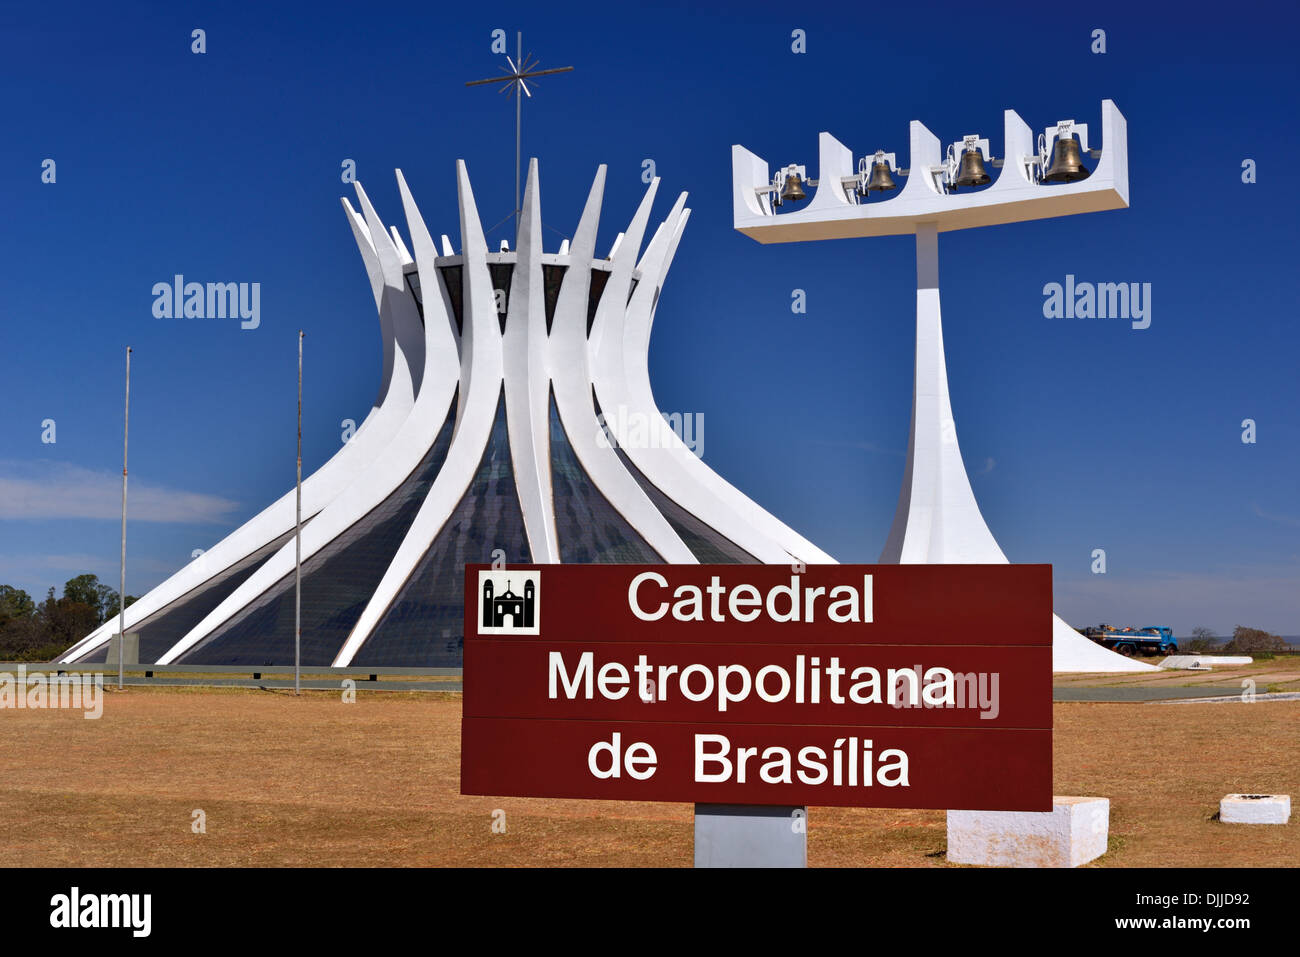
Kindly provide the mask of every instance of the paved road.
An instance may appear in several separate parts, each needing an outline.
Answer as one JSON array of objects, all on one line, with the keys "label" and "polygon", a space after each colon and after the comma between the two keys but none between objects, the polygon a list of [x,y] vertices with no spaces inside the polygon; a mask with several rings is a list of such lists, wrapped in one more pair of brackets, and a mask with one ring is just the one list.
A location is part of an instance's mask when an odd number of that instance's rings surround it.
[{"label": "paved road", "polygon": [[[1229,699],[1240,697],[1240,692],[1226,686],[1210,687],[1100,687],[1073,686],[1069,687],[1054,687],[1052,700],[1059,702],[1139,702],[1206,699],[1210,698]],[[1257,699],[1275,697],[1258,694]]]}]

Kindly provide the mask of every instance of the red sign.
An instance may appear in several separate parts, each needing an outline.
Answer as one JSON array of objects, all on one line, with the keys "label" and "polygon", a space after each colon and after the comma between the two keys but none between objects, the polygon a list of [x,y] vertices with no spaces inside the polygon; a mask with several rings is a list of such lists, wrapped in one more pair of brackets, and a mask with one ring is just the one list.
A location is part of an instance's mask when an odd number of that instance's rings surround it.
[{"label": "red sign", "polygon": [[770,565],[546,565],[497,568],[467,565],[461,793],[746,804],[898,807],[1045,811],[1051,808],[1051,568],[1045,565],[774,566]]}]

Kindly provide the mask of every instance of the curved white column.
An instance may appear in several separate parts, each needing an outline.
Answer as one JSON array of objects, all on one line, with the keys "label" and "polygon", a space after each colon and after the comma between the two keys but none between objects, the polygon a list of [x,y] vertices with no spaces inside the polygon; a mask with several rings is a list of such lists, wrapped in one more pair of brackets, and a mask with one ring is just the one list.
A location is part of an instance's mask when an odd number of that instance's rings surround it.
[{"label": "curved white column", "polygon": [[548,344],[545,311],[540,204],[537,159],[530,160],[517,241],[517,257],[511,283],[504,336],[503,372],[508,433],[514,478],[534,564],[559,563],[560,556],[553,503],[550,453]]},{"label": "curved white column", "polygon": [[[401,256],[359,182],[355,186],[383,280],[379,298],[380,313],[389,317],[394,333],[390,392],[405,382],[416,390],[427,372],[432,372],[429,389],[420,389],[420,399],[411,396],[401,426],[385,446],[373,454],[362,471],[302,529],[302,560],[308,559],[375,508],[402,483],[428,451],[427,420],[435,418],[440,426],[446,414],[455,379],[446,375],[447,357],[454,354],[454,345],[448,341],[447,325],[434,317],[422,326],[417,308],[404,279]],[[174,663],[292,571],[296,560],[295,543],[289,541],[159,659],[158,664]],[[420,370],[414,374],[408,366],[408,355],[420,359]],[[440,298],[429,296],[435,308]],[[426,371],[426,360],[433,366]]]}]

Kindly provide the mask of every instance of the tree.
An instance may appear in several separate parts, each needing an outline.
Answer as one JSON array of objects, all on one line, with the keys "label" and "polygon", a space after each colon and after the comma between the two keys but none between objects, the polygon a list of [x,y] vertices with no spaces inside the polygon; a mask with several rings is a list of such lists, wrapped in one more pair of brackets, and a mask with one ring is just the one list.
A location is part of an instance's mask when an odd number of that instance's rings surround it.
[{"label": "tree", "polygon": [[85,600],[90,597],[90,593],[78,587],[70,591],[66,590],[63,598],[55,598],[54,589],[50,588],[46,598],[37,609],[37,620],[47,642],[53,644],[70,645],[96,628],[103,621],[98,600],[93,604]]},{"label": "tree", "polygon": [[[107,621],[118,616],[118,592],[114,590],[110,590],[109,594],[106,596],[103,607],[104,621]],[[138,600],[137,596],[127,595],[125,602],[125,607],[129,608],[134,602]]]},{"label": "tree", "polygon": [[9,585],[0,585],[0,659],[7,659],[20,656],[30,646],[39,633],[34,620],[36,606],[30,596],[24,591]]},{"label": "tree", "polygon": [[63,600],[87,606],[93,609],[98,618],[96,625],[108,619],[107,610],[111,598],[114,610],[116,610],[116,591],[108,585],[100,583],[95,574],[83,574],[67,581],[64,587]]},{"label": "tree", "polygon": [[1224,647],[1225,652],[1240,654],[1286,651],[1286,643],[1281,637],[1262,630],[1238,625],[1234,629],[1232,640]]},{"label": "tree", "polygon": [[[0,585],[0,660],[51,660],[118,612],[118,594],[115,588],[101,583],[93,573],[74,577],[65,583],[63,596],[56,598],[54,589],[50,588],[45,599],[38,604],[25,591],[9,585]],[[129,606],[137,599],[128,595],[125,602]]]},{"label": "tree", "polygon": [[35,604],[28,593],[21,589],[8,585],[0,585],[0,624],[12,619],[28,619],[35,613]]},{"label": "tree", "polygon": [[1219,637],[1210,629],[1203,626],[1198,626],[1192,630],[1191,637],[1184,650],[1191,653],[1203,653],[1217,648],[1221,643]]}]

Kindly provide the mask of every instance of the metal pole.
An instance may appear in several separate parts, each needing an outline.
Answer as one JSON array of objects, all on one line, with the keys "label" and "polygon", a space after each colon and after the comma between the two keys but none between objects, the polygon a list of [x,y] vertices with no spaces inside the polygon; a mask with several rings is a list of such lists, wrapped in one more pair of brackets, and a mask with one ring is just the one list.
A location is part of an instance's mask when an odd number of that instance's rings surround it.
[{"label": "metal pole", "polygon": [[130,383],[130,365],[132,348],[128,346],[126,350],[126,373],[122,485],[121,553],[120,574],[119,603],[118,661],[119,668],[118,679],[118,689],[122,690],[124,683],[124,654],[125,634],[124,629],[127,499]]},{"label": "metal pole", "polygon": [[302,517],[302,388],[303,366],[303,344],[304,332],[300,330],[298,344],[298,400],[297,423],[297,466],[296,491],[295,564],[295,695],[300,695],[300,649],[301,627],[301,539]]},{"label": "metal pole", "polygon": [[[519,80],[516,92],[516,175],[515,206],[516,234],[518,235],[521,208],[520,191],[521,147],[521,114],[523,94],[523,81]],[[522,48],[522,34],[520,30],[517,34],[517,73],[523,73]]]}]

